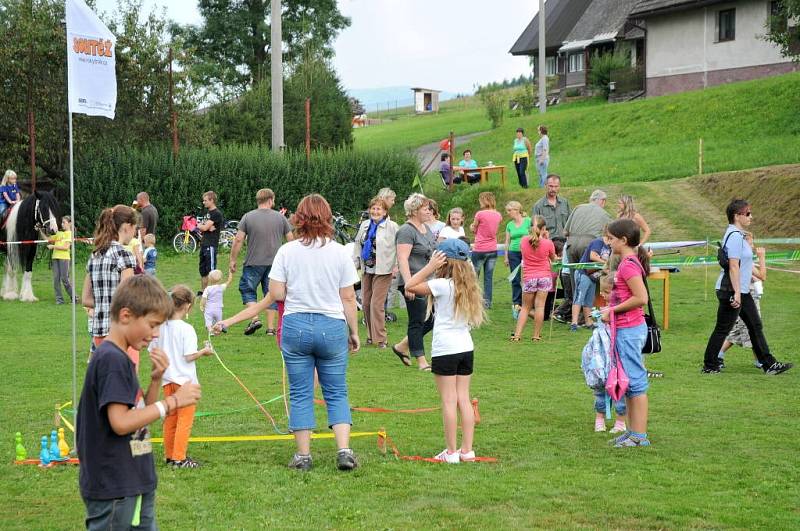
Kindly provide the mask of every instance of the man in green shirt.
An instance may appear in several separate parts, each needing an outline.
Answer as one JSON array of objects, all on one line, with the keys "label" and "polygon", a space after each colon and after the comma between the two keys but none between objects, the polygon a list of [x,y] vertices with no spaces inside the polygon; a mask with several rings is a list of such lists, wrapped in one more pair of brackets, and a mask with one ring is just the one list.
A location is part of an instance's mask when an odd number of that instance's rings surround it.
[{"label": "man in green shirt", "polygon": [[545,220],[551,239],[555,237],[564,237],[564,228],[570,215],[571,211],[569,203],[567,199],[559,196],[560,186],[560,176],[555,174],[550,174],[547,179],[546,186],[546,195],[536,202],[533,207],[531,217],[537,215],[542,216]]}]

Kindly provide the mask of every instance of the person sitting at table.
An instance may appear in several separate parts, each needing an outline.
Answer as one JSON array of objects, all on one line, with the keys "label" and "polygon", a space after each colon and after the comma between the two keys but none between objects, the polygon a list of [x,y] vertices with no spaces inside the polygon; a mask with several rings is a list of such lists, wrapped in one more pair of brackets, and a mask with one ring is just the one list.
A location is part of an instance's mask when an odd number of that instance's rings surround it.
[{"label": "person sitting at table", "polygon": [[449,153],[445,152],[441,154],[441,161],[439,171],[445,186],[449,186],[451,183],[455,184],[459,184],[462,182],[462,178],[460,174],[454,174],[451,166]]},{"label": "person sitting at table", "polygon": [[[478,163],[472,157],[471,150],[467,149],[463,151],[463,159],[459,163],[459,168],[463,170],[468,169],[474,169],[478,168]],[[465,177],[469,184],[475,184],[480,182],[480,173],[476,172],[464,172]]]}]

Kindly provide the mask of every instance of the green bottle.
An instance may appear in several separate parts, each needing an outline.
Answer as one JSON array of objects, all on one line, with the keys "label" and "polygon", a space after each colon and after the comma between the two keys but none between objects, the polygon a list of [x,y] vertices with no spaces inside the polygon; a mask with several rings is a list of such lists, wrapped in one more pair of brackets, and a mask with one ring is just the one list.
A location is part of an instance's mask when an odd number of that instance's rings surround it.
[{"label": "green bottle", "polygon": [[15,437],[15,442],[16,460],[21,461],[27,459],[27,452],[25,448],[22,443],[22,436],[20,432],[16,432]]}]

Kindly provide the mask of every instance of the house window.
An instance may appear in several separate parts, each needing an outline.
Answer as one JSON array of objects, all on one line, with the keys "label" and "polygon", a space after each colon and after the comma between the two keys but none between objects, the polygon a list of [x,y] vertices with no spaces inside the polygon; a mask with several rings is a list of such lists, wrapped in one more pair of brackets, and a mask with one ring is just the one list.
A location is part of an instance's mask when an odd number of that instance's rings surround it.
[{"label": "house window", "polygon": [[570,54],[568,59],[569,63],[568,65],[570,73],[583,71],[584,67],[584,57],[583,53],[578,53],[574,54]]},{"label": "house window", "polygon": [[552,76],[557,74],[556,63],[556,57],[552,56],[546,58],[546,76]]},{"label": "house window", "polygon": [[781,0],[774,0],[769,2],[768,25],[771,33],[781,33],[787,31],[788,25],[788,18],[784,12],[782,2]]},{"label": "house window", "polygon": [[726,9],[718,11],[717,16],[718,42],[735,41],[736,9]]}]

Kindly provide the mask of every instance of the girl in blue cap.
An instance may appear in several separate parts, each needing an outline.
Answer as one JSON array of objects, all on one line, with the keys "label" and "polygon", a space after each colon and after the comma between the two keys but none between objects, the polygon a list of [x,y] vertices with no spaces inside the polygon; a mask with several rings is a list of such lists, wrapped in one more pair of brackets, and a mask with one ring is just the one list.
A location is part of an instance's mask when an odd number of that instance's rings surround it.
[{"label": "girl in blue cap", "polygon": [[[475,422],[470,396],[470,382],[473,371],[474,346],[470,333],[470,329],[481,325],[486,318],[482,295],[474,269],[469,261],[470,245],[459,239],[448,239],[439,243],[429,262],[407,282],[406,289],[416,295],[429,295],[428,314],[435,310],[436,319],[434,323],[431,355],[433,372],[442,401],[443,422],[447,448],[433,458],[451,464],[475,460],[475,454],[472,447]],[[457,446],[458,412],[461,416],[462,432],[462,446]]]}]

